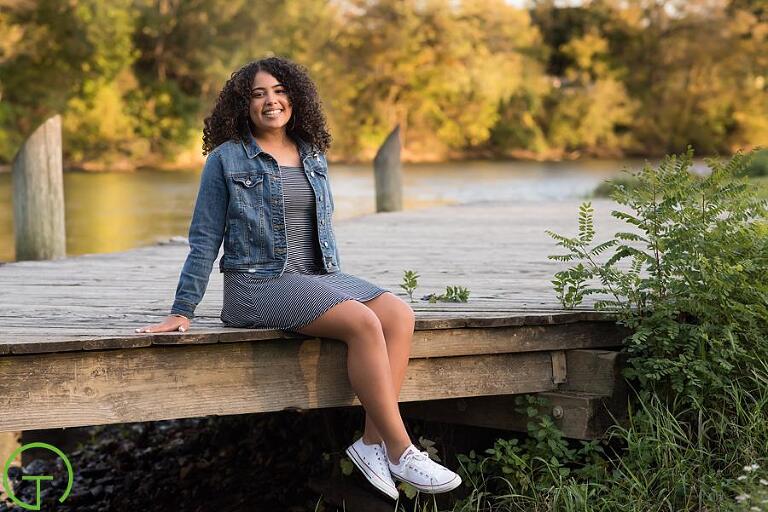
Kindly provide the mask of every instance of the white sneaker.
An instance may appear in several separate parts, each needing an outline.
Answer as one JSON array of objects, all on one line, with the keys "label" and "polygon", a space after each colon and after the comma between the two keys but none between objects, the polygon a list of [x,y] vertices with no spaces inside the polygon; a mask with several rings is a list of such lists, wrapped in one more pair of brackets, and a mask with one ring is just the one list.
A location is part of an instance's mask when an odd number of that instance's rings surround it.
[{"label": "white sneaker", "polygon": [[399,499],[399,493],[390,473],[386,454],[383,449],[382,445],[377,443],[370,445],[365,444],[361,438],[360,438],[346,449],[346,453],[371,484],[379,490],[394,500]]},{"label": "white sneaker", "polygon": [[402,454],[398,464],[394,464],[387,459],[388,465],[393,477],[401,481],[408,483],[420,491],[433,494],[451,491],[460,485],[462,481],[459,475],[439,464],[431,460],[426,452],[419,451],[412,443]]}]

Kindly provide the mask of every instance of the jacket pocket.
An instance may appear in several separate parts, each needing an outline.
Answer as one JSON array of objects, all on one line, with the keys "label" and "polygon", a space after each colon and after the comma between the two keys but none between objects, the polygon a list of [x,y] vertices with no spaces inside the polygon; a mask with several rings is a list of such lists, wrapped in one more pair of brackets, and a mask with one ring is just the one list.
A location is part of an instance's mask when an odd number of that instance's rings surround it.
[{"label": "jacket pocket", "polygon": [[236,175],[232,175],[231,177],[234,182],[247,189],[253,188],[263,183],[263,175],[245,174],[238,174]]},{"label": "jacket pocket", "polygon": [[233,188],[234,194],[240,204],[244,206],[259,207],[263,204],[263,190],[264,176],[260,174],[239,173],[230,176],[233,183]]},{"label": "jacket pocket", "polygon": [[233,244],[238,254],[244,255],[248,264],[264,261],[266,257],[268,241],[265,226],[265,183],[263,174],[243,173],[230,175],[233,193],[237,200],[239,215],[233,225],[234,229],[232,230]]}]

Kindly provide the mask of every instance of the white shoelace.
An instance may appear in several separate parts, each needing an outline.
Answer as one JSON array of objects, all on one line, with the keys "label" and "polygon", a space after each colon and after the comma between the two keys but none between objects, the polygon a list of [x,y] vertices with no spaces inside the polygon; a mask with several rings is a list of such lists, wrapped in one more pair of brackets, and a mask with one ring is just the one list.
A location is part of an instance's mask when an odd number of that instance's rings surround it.
[{"label": "white shoelace", "polygon": [[407,465],[413,461],[425,461],[432,462],[428,455],[428,452],[424,451],[420,451],[411,451],[407,453],[403,461],[403,465]]},{"label": "white shoelace", "polygon": [[388,471],[388,466],[386,463],[386,454],[381,445],[375,444],[373,450],[375,453],[380,469],[385,472]]}]

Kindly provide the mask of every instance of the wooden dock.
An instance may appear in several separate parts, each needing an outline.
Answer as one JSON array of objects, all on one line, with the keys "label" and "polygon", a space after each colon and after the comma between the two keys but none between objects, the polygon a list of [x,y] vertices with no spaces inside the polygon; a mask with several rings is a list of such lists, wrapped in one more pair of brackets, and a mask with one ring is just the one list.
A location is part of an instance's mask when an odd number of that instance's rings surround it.
[{"label": "wooden dock", "polygon": [[[218,318],[222,300],[222,277],[215,266],[207,294],[188,333],[136,334],[134,328],[162,319],[169,310],[188,245],[180,241],[118,253],[81,256],[54,261],[0,264],[0,432],[216,415],[357,405],[346,374],[345,344],[335,340],[312,339],[274,330],[225,328]],[[552,412],[569,435],[589,439],[605,427],[606,415],[597,411],[617,396],[619,359],[616,350],[625,334],[608,315],[591,312],[588,305],[577,311],[562,311],[549,282],[561,265],[546,258],[558,250],[544,229],[567,234],[576,232],[578,200],[548,203],[476,204],[372,215],[335,223],[342,270],[370,280],[405,298],[400,285],[404,270],[414,270],[421,275],[414,297],[417,322],[412,355],[400,398],[405,415],[517,429],[508,396],[536,391],[552,398]],[[447,285],[462,285],[471,290],[468,303],[430,303],[418,300],[423,294],[444,292]],[[614,232],[619,223],[610,217],[608,200],[594,202],[598,233]]]}]

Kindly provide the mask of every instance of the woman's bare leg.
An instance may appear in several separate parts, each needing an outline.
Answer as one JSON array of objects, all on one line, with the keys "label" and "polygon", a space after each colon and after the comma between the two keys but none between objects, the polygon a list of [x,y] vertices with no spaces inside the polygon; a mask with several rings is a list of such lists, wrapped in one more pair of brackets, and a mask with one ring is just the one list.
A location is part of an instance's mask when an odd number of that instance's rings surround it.
[{"label": "woman's bare leg", "polygon": [[306,326],[296,329],[297,332],[311,336],[337,339],[347,343],[347,368],[351,385],[368,415],[372,418],[393,459],[397,459],[411,442],[400,415],[382,326],[376,314],[368,307],[355,300],[348,300],[335,305],[317,319]]},{"label": "woman's bare leg", "polygon": [[[386,292],[371,300],[363,303],[374,312],[381,322],[387,348],[395,397],[399,397],[400,390],[405,376],[411,350],[415,320],[415,316],[411,307],[401,299],[390,292]],[[363,441],[369,445],[383,440],[370,414],[366,414]]]}]

